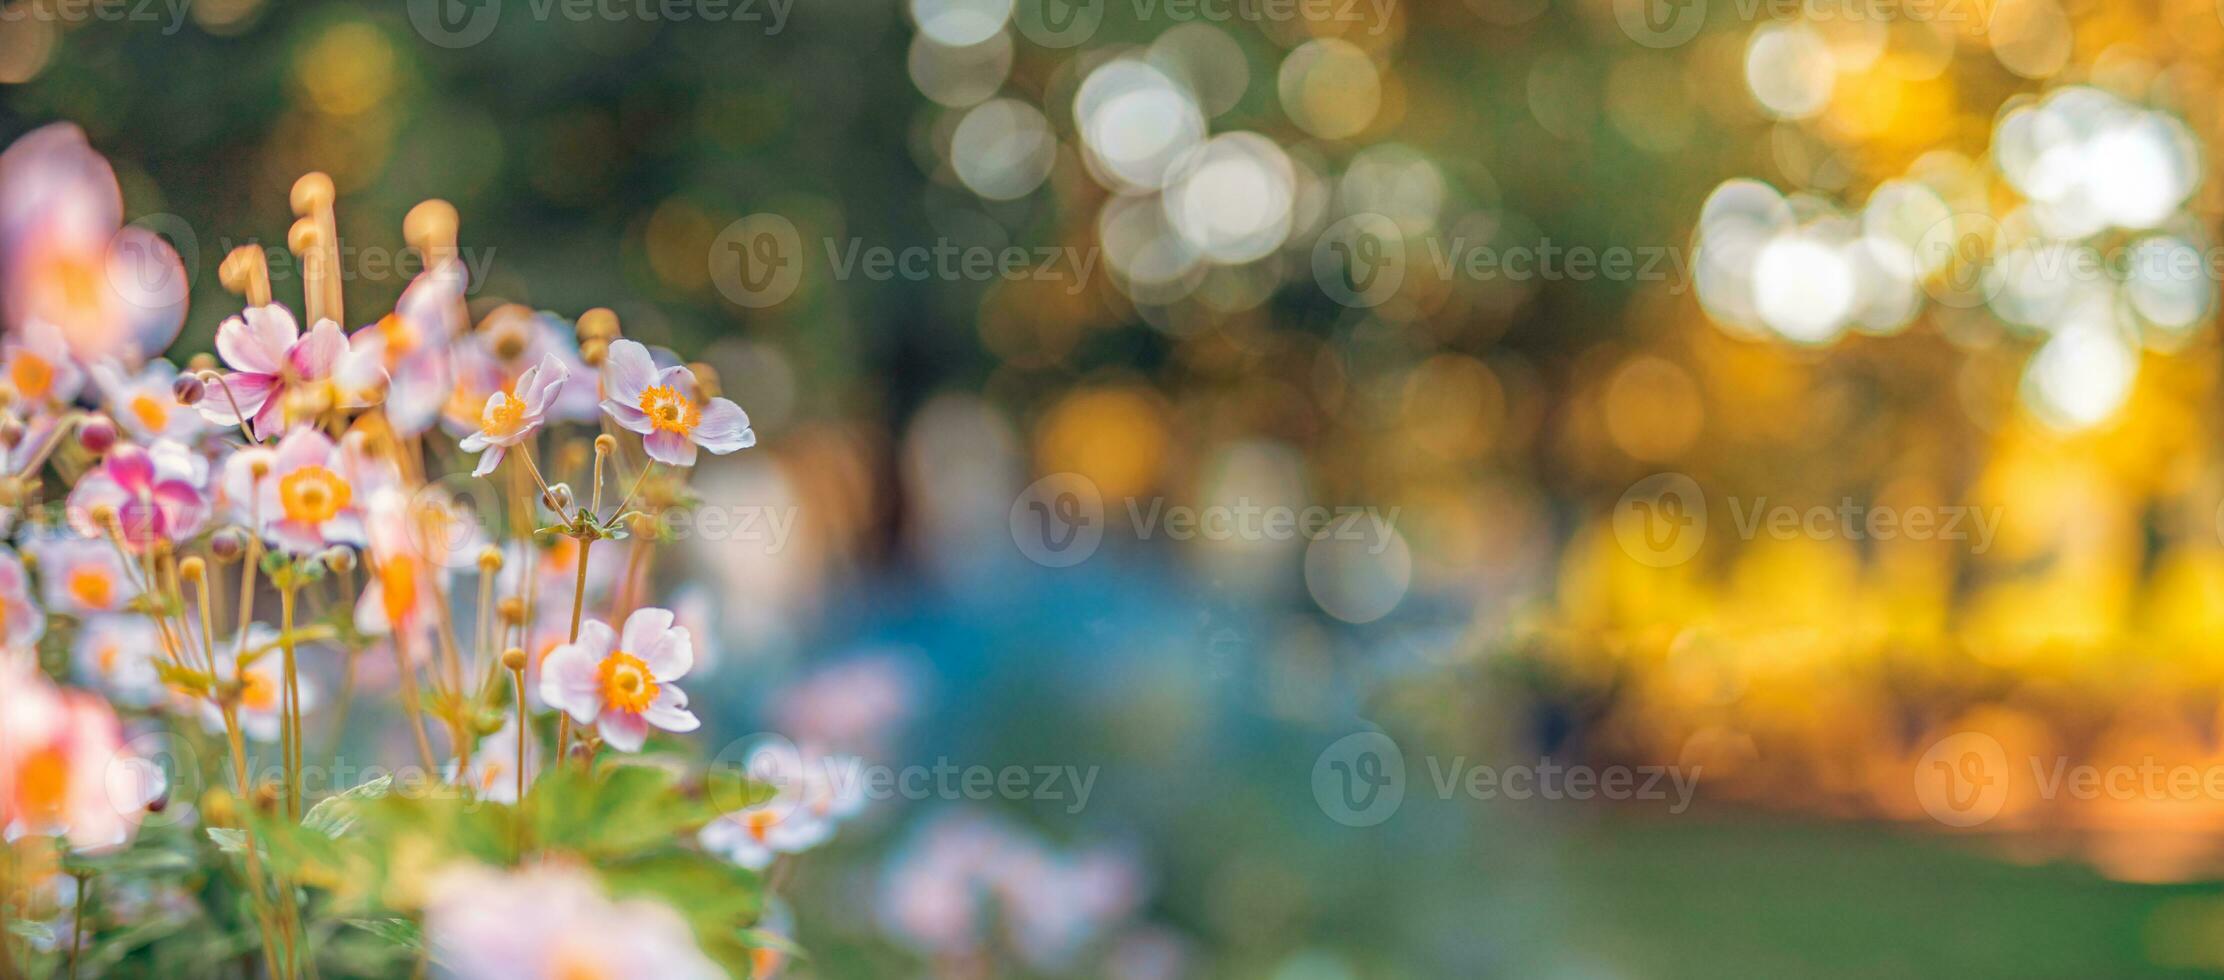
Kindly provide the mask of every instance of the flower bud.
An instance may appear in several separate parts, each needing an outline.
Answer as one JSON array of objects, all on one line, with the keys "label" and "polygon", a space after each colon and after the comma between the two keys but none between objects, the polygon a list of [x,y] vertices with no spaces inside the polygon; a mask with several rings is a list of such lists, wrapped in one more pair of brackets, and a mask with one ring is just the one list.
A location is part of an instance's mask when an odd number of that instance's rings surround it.
[{"label": "flower bud", "polygon": [[490,574],[499,571],[503,564],[503,557],[499,548],[490,546],[483,549],[478,556],[477,564],[482,573]]},{"label": "flower bud", "polygon": [[104,454],[115,445],[118,435],[115,423],[105,415],[95,414],[85,418],[78,427],[77,436],[80,445],[87,451],[95,455]]},{"label": "flower bud", "polygon": [[212,534],[209,542],[211,555],[219,562],[228,564],[239,560],[246,550],[247,540],[245,532],[236,527],[225,527]]},{"label": "flower bud", "polygon": [[568,484],[559,482],[549,487],[542,497],[544,504],[551,510],[559,514],[567,514],[573,509],[574,499]]},{"label": "flower bud", "polygon": [[214,355],[205,351],[194,354],[187,362],[186,367],[187,373],[196,374],[205,371],[214,371],[218,366],[218,362]]},{"label": "flower bud", "polygon": [[526,654],[521,648],[513,647],[504,651],[501,661],[504,668],[513,672],[521,670],[526,666]]},{"label": "flower bud", "polygon": [[173,381],[172,392],[175,399],[180,405],[191,407],[198,404],[205,398],[207,386],[199,377],[189,374],[182,374]]},{"label": "flower bud", "polygon": [[599,368],[606,358],[608,349],[608,342],[598,339],[589,339],[581,342],[581,359],[588,367]]},{"label": "flower bud", "polygon": [[335,546],[322,552],[321,559],[326,567],[333,572],[342,574],[350,572],[356,567],[356,555],[350,548]]},{"label": "flower bud", "polygon": [[498,616],[505,624],[516,625],[522,623],[525,617],[525,604],[522,598],[515,596],[510,596],[500,599],[497,605]]},{"label": "flower bud", "polygon": [[579,317],[576,325],[578,335],[582,341],[600,341],[605,343],[619,337],[619,325],[616,315],[608,308],[595,308],[583,312]]},{"label": "flower bud", "polygon": [[0,444],[10,448],[19,446],[26,432],[26,427],[20,418],[11,412],[0,416]]},{"label": "flower bud", "polygon": [[594,449],[597,455],[605,457],[612,455],[617,451],[618,446],[616,438],[608,433],[601,433],[594,439]]},{"label": "flower bud", "polygon": [[179,563],[178,574],[183,581],[191,583],[204,581],[206,574],[206,561],[199,556],[188,556]]}]

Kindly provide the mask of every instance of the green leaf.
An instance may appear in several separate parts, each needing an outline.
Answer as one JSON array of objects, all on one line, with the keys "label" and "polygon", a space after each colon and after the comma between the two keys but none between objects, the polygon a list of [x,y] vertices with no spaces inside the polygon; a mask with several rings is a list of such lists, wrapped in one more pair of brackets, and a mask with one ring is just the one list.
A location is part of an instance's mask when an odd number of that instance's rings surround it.
[{"label": "green leaf", "polygon": [[52,926],[43,922],[10,918],[6,923],[7,929],[10,934],[44,945],[50,946],[57,941]]},{"label": "green leaf", "polygon": [[301,823],[304,828],[317,831],[328,837],[337,839],[353,828],[357,821],[354,811],[355,805],[361,801],[385,797],[391,789],[392,775],[383,775],[316,802],[303,817]]},{"label": "green leaf", "polygon": [[247,849],[247,837],[244,830],[233,828],[213,827],[207,829],[207,835],[217,846],[222,851],[229,854],[244,854]]},{"label": "green leaf", "polygon": [[387,917],[374,919],[354,918],[344,920],[346,924],[366,931],[398,947],[414,952],[421,952],[426,949],[421,927],[411,920],[397,917]]}]

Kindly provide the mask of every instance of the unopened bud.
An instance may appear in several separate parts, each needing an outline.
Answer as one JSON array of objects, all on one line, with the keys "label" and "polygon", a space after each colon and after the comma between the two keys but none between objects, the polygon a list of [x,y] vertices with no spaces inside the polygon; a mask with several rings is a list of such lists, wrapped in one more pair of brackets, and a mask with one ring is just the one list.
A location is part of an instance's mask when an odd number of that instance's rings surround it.
[{"label": "unopened bud", "polygon": [[26,427],[20,418],[11,412],[0,417],[0,444],[10,448],[19,446],[26,432]]},{"label": "unopened bud", "polygon": [[79,443],[86,451],[96,455],[104,454],[115,445],[118,435],[115,423],[105,415],[95,414],[85,418],[78,427],[77,436]]},{"label": "unopened bud", "polygon": [[568,484],[560,482],[549,487],[542,497],[544,504],[551,510],[559,514],[569,513],[573,507],[574,499]]},{"label": "unopened bud", "polygon": [[209,542],[211,555],[219,562],[228,564],[239,560],[246,550],[247,540],[245,532],[236,527],[225,527],[212,534]]},{"label": "unopened bud", "polygon": [[199,556],[188,556],[179,563],[178,573],[183,582],[196,583],[203,581],[206,575],[206,561]]},{"label": "unopened bud", "polygon": [[521,648],[513,647],[504,651],[502,655],[502,664],[504,668],[514,672],[521,670],[526,666],[526,654]]},{"label": "unopened bud", "polygon": [[503,556],[499,548],[490,546],[483,549],[478,556],[477,563],[481,571],[489,574],[499,571],[503,564]]},{"label": "unopened bud", "polygon": [[589,367],[599,368],[606,358],[608,349],[608,342],[597,339],[590,339],[581,341],[581,359]]},{"label": "unopened bud", "polygon": [[205,398],[207,386],[199,377],[189,374],[182,374],[175,379],[172,385],[172,392],[176,401],[181,405],[190,407],[198,404]]},{"label": "unopened bud", "polygon": [[498,617],[506,624],[514,625],[522,623],[525,617],[525,604],[522,598],[514,596],[510,596],[500,599],[497,606]]},{"label": "unopened bud", "polygon": [[321,556],[324,565],[333,572],[345,574],[352,571],[356,566],[356,555],[350,548],[336,546],[325,550]]},{"label": "unopened bud", "polygon": [[619,337],[619,322],[614,312],[606,308],[593,308],[582,313],[577,322],[577,331],[581,341],[594,340],[606,343]]},{"label": "unopened bud", "polygon": [[618,446],[616,438],[608,433],[602,433],[594,439],[594,448],[597,455],[605,457],[612,455],[617,451]]}]

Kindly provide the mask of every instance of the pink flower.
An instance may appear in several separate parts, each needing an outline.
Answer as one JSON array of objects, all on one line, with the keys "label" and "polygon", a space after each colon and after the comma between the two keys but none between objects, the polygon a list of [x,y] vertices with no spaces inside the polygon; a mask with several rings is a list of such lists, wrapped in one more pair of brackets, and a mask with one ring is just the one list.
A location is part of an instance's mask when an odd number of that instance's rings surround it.
[{"label": "pink flower", "polygon": [[745,412],[729,399],[714,398],[706,405],[695,400],[698,389],[693,373],[683,366],[674,366],[658,371],[647,348],[632,340],[617,340],[610,345],[602,371],[603,407],[622,427],[644,435],[644,447],[651,458],[674,466],[693,466],[699,447],[721,455],[755,445],[756,438]]},{"label": "pink flower", "polygon": [[51,324],[78,358],[116,357],[131,363],[168,347],[184,322],[188,288],[186,272],[175,250],[150,229],[122,226],[122,200],[112,167],[89,146],[81,129],[66,123],[46,126],[21,137],[0,156],[0,300],[7,325],[20,331],[33,323]]},{"label": "pink flower", "polygon": [[70,537],[32,546],[38,563],[43,597],[48,609],[83,618],[90,615],[125,612],[139,591],[113,545],[104,540]]},{"label": "pink flower", "polygon": [[166,690],[155,664],[164,657],[161,635],[150,616],[135,614],[97,615],[85,620],[77,633],[72,650],[73,674],[79,682],[106,692],[118,703],[142,708],[159,701]]},{"label": "pink flower", "polygon": [[74,360],[69,347],[59,330],[46,321],[31,321],[14,333],[0,349],[0,371],[25,405],[43,407],[65,405],[75,399],[82,388],[84,375]]},{"label": "pink flower", "polygon": [[668,905],[645,899],[610,900],[588,871],[570,865],[549,863],[506,872],[468,864],[441,872],[428,883],[425,917],[427,945],[446,974],[464,979],[594,977],[609,980],[706,980],[726,976],[700,949],[686,921]]},{"label": "pink flower", "polygon": [[276,303],[247,309],[240,315],[228,319],[218,328],[216,344],[222,359],[235,370],[223,376],[222,383],[211,385],[199,407],[205,418],[219,425],[237,425],[243,416],[250,421],[258,439],[269,439],[289,423],[287,401],[294,395],[309,395],[309,402],[344,408],[369,406],[386,380],[385,370],[372,360],[353,351],[347,336],[331,320],[321,320],[303,335],[290,312]]},{"label": "pink flower", "polygon": [[290,432],[276,447],[269,477],[260,483],[257,503],[266,536],[281,549],[305,555],[333,544],[363,545],[365,533],[355,485],[349,474],[353,461],[320,431],[307,427]]},{"label": "pink flower", "polygon": [[193,536],[207,518],[209,507],[192,464],[198,459],[174,444],[159,444],[153,452],[128,443],[111,448],[100,466],[84,474],[68,498],[69,522],[85,536],[104,536],[109,532],[95,516],[103,508],[114,509],[125,544],[137,553],[157,541],[179,542]]},{"label": "pink flower", "polygon": [[178,371],[167,361],[157,360],[150,363],[135,376],[128,374],[113,361],[93,364],[90,372],[110,413],[127,433],[143,441],[163,439],[186,441],[199,434],[207,422],[201,415],[178,402],[173,387]]},{"label": "pink flower", "polygon": [[454,385],[450,342],[465,329],[462,298],[467,284],[466,269],[461,261],[449,260],[423,272],[405,289],[393,312],[352,335],[352,349],[383,365],[391,379],[385,410],[388,421],[396,433],[405,437],[423,433],[437,421]]},{"label": "pink flower", "polygon": [[570,715],[580,724],[596,724],[605,742],[622,751],[639,751],[651,725],[672,732],[694,731],[701,723],[687,708],[687,696],[673,682],[687,674],[693,659],[690,633],[674,625],[671,611],[647,607],[634,612],[625,622],[622,637],[602,622],[590,620],[582,624],[576,641],[556,648],[544,661],[540,683],[543,702]]},{"label": "pink flower", "polygon": [[460,440],[459,449],[482,454],[472,476],[484,476],[494,471],[503,458],[507,448],[517,445],[530,436],[544,423],[547,413],[568,377],[570,372],[552,353],[518,379],[515,396],[498,390],[488,397],[482,410],[480,430]]},{"label": "pink flower", "polygon": [[[248,625],[243,651],[237,635],[219,638],[214,645],[219,680],[240,685],[236,716],[245,737],[262,743],[278,740],[282,727],[283,660],[277,652],[282,635],[270,624],[258,622]],[[222,733],[227,729],[220,708],[206,697],[195,697],[192,704],[210,733]],[[312,675],[303,671],[297,678],[303,711],[309,711],[318,702],[318,692]]]},{"label": "pink flower", "polygon": [[147,804],[163,791],[161,772],[125,752],[121,726],[112,709],[97,696],[82,692],[57,690],[28,664],[0,663],[0,718],[7,719],[7,738],[0,742],[0,820],[10,841],[21,835],[65,836],[74,848],[101,849],[125,843],[136,828]]},{"label": "pink flower", "polygon": [[[31,601],[29,576],[23,564],[14,552],[0,545],[0,643],[11,649],[19,649],[36,643],[44,634],[45,616],[40,607]],[[5,653],[0,651],[0,660],[5,660]]]}]

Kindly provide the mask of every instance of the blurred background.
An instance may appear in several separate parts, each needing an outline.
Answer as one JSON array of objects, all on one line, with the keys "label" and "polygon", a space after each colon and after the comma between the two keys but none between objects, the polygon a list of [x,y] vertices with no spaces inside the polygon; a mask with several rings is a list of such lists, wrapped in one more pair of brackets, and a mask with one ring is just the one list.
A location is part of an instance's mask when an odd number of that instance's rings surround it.
[{"label": "blurred background", "polygon": [[1074,772],[1008,790],[890,793],[784,883],[806,975],[1179,977],[2165,975],[2224,971],[2223,465],[2216,455],[2218,190],[2204,178],[2220,124],[2224,20],[2210,0],[568,0],[275,3],[264,0],[13,0],[0,7],[0,138],[69,119],[115,162],[129,214],[178,244],[196,278],[184,349],[201,349],[236,304],[213,273],[231,245],[282,240],[293,177],[322,169],[336,180],[351,317],[369,323],[409,282],[400,216],[429,196],[458,205],[474,308],[615,309],[630,336],[700,357],[753,418],[761,447],[701,467],[701,496],[758,516],[726,538],[696,541],[667,586],[718,638],[696,698],[713,745],[764,731],[901,767]]}]

